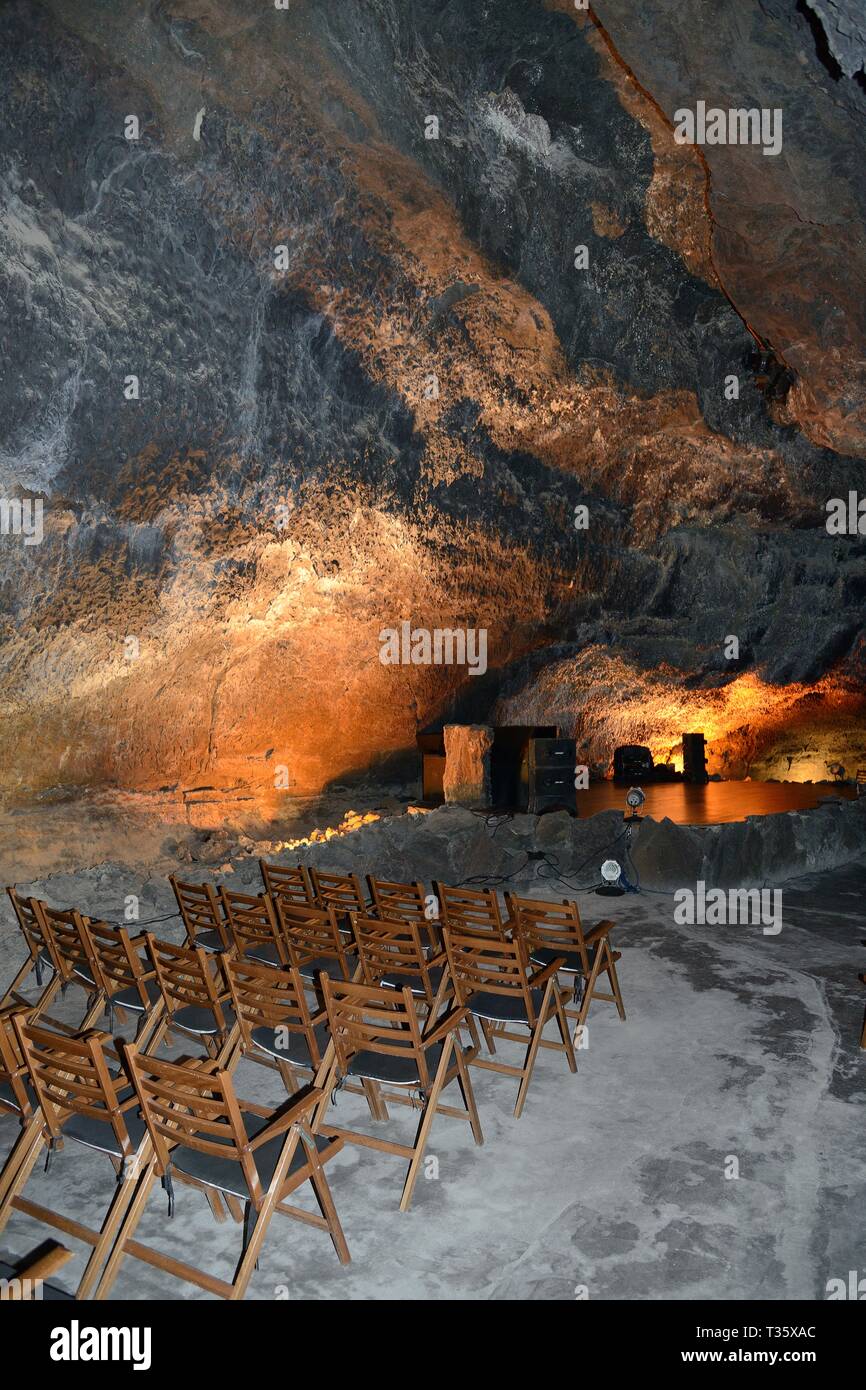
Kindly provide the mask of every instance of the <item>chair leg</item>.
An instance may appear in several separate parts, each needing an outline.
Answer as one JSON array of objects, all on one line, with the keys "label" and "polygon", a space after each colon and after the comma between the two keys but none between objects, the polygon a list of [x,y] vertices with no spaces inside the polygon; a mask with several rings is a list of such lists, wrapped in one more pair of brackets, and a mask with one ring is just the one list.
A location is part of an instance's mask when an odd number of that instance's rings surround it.
[{"label": "chair leg", "polygon": [[106,1263],[94,1294],[94,1301],[102,1301],[106,1299],[116,1279],[120,1264],[124,1258],[127,1242],[134,1234],[157,1176],[155,1160],[152,1160],[146,1169],[131,1201],[127,1209],[109,1258]]},{"label": "chair leg", "polygon": [[311,1170],[311,1182],[328,1226],[329,1233],[341,1263],[345,1265],[350,1262],[350,1255],[323,1166],[313,1136],[301,1130],[302,1143],[304,1143]]},{"label": "chair leg", "polygon": [[549,1015],[551,994],[555,982],[552,977],[548,981],[532,1034],[524,1065],[523,1074],[514,1111],[514,1118],[520,1118],[540,1045],[543,1028]]},{"label": "chair leg", "polygon": [[578,1071],[564,1006],[557,982],[554,980],[553,1000],[554,1008],[563,1046],[567,1057],[569,1068],[572,1073]]},{"label": "chair leg", "polygon": [[607,972],[610,980],[611,986],[616,1002],[619,1015],[621,1020],[625,1021],[626,1015],[618,979],[615,963],[608,947],[609,961]]},{"label": "chair leg", "polygon": [[100,1274],[107,1255],[111,1252],[119,1229],[141,1182],[143,1174],[150,1165],[150,1141],[146,1138],[144,1154],[136,1156],[129,1174],[121,1178],[100,1231],[99,1238],[94,1246],[75,1296],[80,1302],[87,1299]]},{"label": "chair leg", "polygon": [[368,1078],[362,1078],[362,1085],[371,1115],[375,1121],[387,1121],[389,1117],[387,1107],[384,1100],[381,1089],[378,1083]]},{"label": "chair leg", "polygon": [[446,1038],[433,1085],[429,1094],[414,1145],[414,1155],[409,1168],[405,1182],[399,1209],[404,1212],[408,1209],[421,1164],[426,1143],[436,1110],[439,1095],[442,1089],[450,1058],[454,1045],[453,1031]]},{"label": "chair leg", "polygon": [[480,1019],[481,1025],[488,1051],[491,1055],[496,1053],[495,1043],[493,1039],[493,1030],[489,1020],[485,1019]]},{"label": "chair leg", "polygon": [[471,1128],[476,1145],[483,1145],[483,1135],[481,1129],[471,1082],[469,1069],[458,1038],[455,1043],[454,1051],[458,1069],[460,1086],[466,1108],[469,1115]]},{"label": "chair leg", "polygon": [[22,1167],[26,1164],[28,1177],[45,1142],[42,1133],[44,1120],[40,1112],[32,1117],[22,1130],[0,1173],[0,1233],[4,1229],[11,1211],[11,1197],[20,1191],[20,1187],[11,1190]]},{"label": "chair leg", "polygon": [[37,961],[32,957],[28,957],[0,999],[0,1007],[4,1006],[15,994],[29,974],[36,968],[37,974],[37,983],[40,987],[42,983],[41,974],[41,969]]}]

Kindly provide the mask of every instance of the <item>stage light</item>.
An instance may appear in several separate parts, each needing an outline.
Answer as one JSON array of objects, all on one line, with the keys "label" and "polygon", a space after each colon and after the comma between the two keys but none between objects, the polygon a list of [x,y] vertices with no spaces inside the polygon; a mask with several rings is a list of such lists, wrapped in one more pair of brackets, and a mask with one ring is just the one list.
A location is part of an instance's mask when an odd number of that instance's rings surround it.
[{"label": "stage light", "polygon": [[629,821],[638,821],[642,818],[637,814],[639,808],[645,803],[646,798],[644,793],[640,787],[633,787],[628,791],[626,799],[627,804],[631,811],[631,815],[625,818]]},{"label": "stage light", "polygon": [[595,890],[597,894],[607,896],[615,896],[624,895],[625,889],[620,884],[621,868],[618,862],[612,859],[608,859],[601,865],[601,874],[605,884]]}]

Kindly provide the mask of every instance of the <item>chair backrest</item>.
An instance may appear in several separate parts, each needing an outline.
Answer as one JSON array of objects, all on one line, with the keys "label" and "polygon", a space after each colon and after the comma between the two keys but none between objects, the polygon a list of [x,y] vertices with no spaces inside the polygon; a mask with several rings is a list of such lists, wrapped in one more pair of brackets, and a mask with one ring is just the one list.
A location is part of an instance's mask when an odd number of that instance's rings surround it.
[{"label": "chair backrest", "polygon": [[289,964],[288,953],[284,937],[279,925],[273,901],[268,894],[248,895],[221,886],[219,894],[227,925],[235,945],[242,956],[258,948],[271,947],[276,951],[278,963],[284,966]]},{"label": "chair backrest", "polygon": [[226,959],[223,964],[245,1051],[254,1051],[252,1032],[253,1028],[285,1029],[287,1033],[301,1034],[305,1037],[314,1067],[319,1067],[321,1057],[302,978],[295,969],[282,970],[252,961]]},{"label": "chair backrest", "polygon": [[462,931],[504,937],[508,929],[503,920],[496,889],[475,890],[451,887],[437,882],[433,887],[439,900],[441,925]]},{"label": "chair backrest", "polygon": [[521,897],[507,891],[505,897],[510,920],[516,932],[520,934],[530,957],[541,949],[579,955],[584,972],[588,974],[590,969],[588,953],[581,922],[578,904],[574,901],[565,900],[555,903]]},{"label": "chair backrest", "polygon": [[52,940],[38,911],[39,901],[33,897],[27,898],[22,897],[13,886],[8,886],[6,890],[12,904],[21,931],[32,959],[36,961],[41,953],[45,953],[56,970]]},{"label": "chair backrest", "polygon": [[403,978],[406,985],[419,982],[423,985],[428,1004],[432,1004],[434,996],[422,943],[421,929],[415,920],[385,920],[352,913],[351,921],[353,933],[366,984],[377,985],[384,974],[395,974]]},{"label": "chair backrest", "polygon": [[27,1069],[13,1021],[16,1015],[26,1020],[30,1011],[25,1007],[15,1005],[0,1009],[0,1113],[13,1113],[24,1119],[28,1119],[32,1111],[31,1099],[26,1085]]},{"label": "chair backrest", "polygon": [[125,1075],[119,1083],[112,1080],[105,1049],[111,1046],[111,1039],[103,1032],[92,1030],[73,1036],[62,1035],[27,1020],[19,1014],[15,1016],[13,1024],[47,1128],[53,1139],[61,1137],[63,1122],[70,1112],[109,1123],[123,1157],[130,1157],[136,1149],[129,1136],[123,1111],[130,1108],[130,1098],[121,1099],[124,1090],[128,1090]]},{"label": "chair backrest", "polygon": [[322,957],[331,957],[338,961],[344,975],[349,971],[344,942],[338,926],[336,908],[314,908],[289,903],[283,899],[276,899],[275,903],[281,929],[288,948],[290,964],[296,969],[300,969],[312,960]]},{"label": "chair backrest", "polygon": [[98,966],[91,958],[83,928],[86,920],[77,909],[53,909],[43,902],[36,901],[34,905],[44,932],[50,939],[53,949],[53,958],[62,980],[66,982],[72,979],[77,969],[93,976],[95,988],[103,988]]},{"label": "chair backrest", "polygon": [[367,879],[373,911],[377,917],[416,921],[421,925],[426,925],[429,920],[426,913],[426,897],[423,884],[419,881],[408,883],[401,883],[384,880],[368,875]]},{"label": "chair backrest", "polygon": [[172,1014],[182,1007],[195,1006],[212,1010],[219,1028],[225,1029],[227,1022],[219,997],[224,994],[220,963],[216,956],[201,947],[181,947],[158,939],[151,933],[146,933],[148,953],[153,964],[167,1011]]},{"label": "chair backrest", "polygon": [[136,989],[143,1008],[151,1006],[145,986],[145,980],[153,977],[153,972],[148,972],[133,945],[127,929],[98,920],[82,919],[80,928],[90,959],[95,960],[98,973],[94,972],[110,997],[125,990]]},{"label": "chair backrest", "polygon": [[524,945],[520,938],[511,939],[473,933],[465,933],[446,927],[443,932],[450,972],[458,1005],[471,1008],[471,997],[476,994],[494,994],[506,996],[523,995],[527,1019],[531,1026],[536,1020],[535,1005],[528,982],[528,962]]},{"label": "chair backrest", "polygon": [[207,931],[216,933],[221,942],[223,950],[229,950],[231,945],[216,893],[211,884],[192,884],[179,881],[173,874],[168,878],[172,886],[190,943],[194,942],[197,934]]},{"label": "chair backrest", "polygon": [[338,913],[363,912],[367,910],[366,896],[359,877],[355,874],[343,875],[320,871],[316,868],[310,868],[310,877],[317,904],[323,908],[333,907]]},{"label": "chair backrest", "polygon": [[414,1058],[422,1088],[428,1089],[430,1081],[417,1013],[410,991],[335,981],[325,973],[320,978],[338,1068],[344,1075],[353,1056],[360,1052],[369,1052],[401,1058]]},{"label": "chair backrest", "polygon": [[259,865],[265,890],[274,897],[281,897],[293,903],[315,905],[315,895],[307,868],[301,865],[294,867],[272,864],[260,858]]},{"label": "chair backrest", "polygon": [[230,1075],[225,1071],[187,1066],[140,1054],[133,1044],[124,1043],[122,1050],[154,1148],[158,1173],[163,1177],[169,1167],[171,1150],[176,1145],[220,1158],[239,1161],[254,1206],[258,1209],[264,1196]]}]

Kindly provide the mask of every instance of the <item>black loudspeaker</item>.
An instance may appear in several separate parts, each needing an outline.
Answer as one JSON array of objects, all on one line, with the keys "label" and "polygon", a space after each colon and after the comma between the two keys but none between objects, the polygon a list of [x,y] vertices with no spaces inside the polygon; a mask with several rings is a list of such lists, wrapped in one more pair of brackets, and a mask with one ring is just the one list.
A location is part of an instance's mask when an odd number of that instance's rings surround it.
[{"label": "black loudspeaker", "polygon": [[706,783],[709,779],[706,771],[705,738],[703,733],[682,734],[683,754],[683,780],[688,783]]},{"label": "black loudspeaker", "polygon": [[548,811],[566,809],[571,815],[576,813],[575,779],[576,740],[564,738],[533,738],[528,741],[521,764],[518,795],[518,806],[521,811],[537,815]]}]

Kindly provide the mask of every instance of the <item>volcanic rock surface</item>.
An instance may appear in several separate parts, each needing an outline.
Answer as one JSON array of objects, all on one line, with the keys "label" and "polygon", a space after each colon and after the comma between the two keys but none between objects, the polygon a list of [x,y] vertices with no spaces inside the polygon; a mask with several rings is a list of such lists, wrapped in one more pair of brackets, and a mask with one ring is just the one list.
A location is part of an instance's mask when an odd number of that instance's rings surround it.
[{"label": "volcanic rock surface", "polygon": [[[0,790],[23,798],[60,785],[315,791],[339,779],[402,768],[418,728],[454,721],[535,720],[583,730],[588,760],[603,766],[625,734],[663,754],[703,721],[720,771],[816,777],[832,759],[854,768],[863,748],[865,538],[827,534],[824,504],[860,485],[866,448],[866,202],[862,31],[843,0],[599,1],[588,16],[562,0],[294,0],[288,11],[238,0],[15,0],[0,7],[0,495],[45,500],[43,544],[0,535]],[[680,146],[672,136],[675,110],[698,102],[783,109],[784,149]],[[379,633],[401,623],[487,629],[489,672],[473,678],[456,666],[382,665]]]}]

